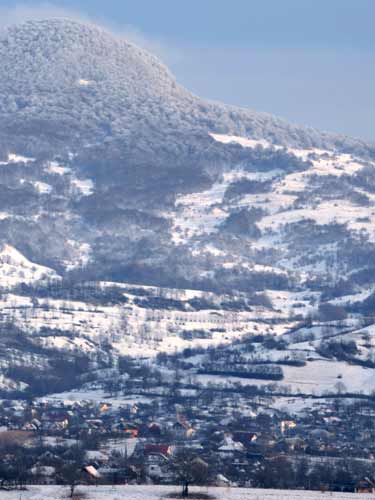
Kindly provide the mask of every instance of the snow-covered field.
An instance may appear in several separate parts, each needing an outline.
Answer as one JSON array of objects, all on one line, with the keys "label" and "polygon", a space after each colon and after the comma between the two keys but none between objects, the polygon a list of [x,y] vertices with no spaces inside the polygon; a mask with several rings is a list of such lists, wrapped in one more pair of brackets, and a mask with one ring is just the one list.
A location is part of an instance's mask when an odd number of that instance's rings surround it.
[{"label": "snow-covered field", "polygon": [[[326,393],[333,392],[372,393],[375,388],[374,373],[373,369],[360,366],[351,365],[344,362],[323,360],[313,361],[302,367],[284,366],[283,368],[284,378],[278,384],[289,389],[293,392],[298,392],[311,395],[322,396]],[[224,387],[230,387],[234,384],[239,384],[243,386],[250,385],[265,386],[270,385],[270,381],[257,379],[226,376],[220,377],[216,375],[197,375],[196,378],[199,382],[205,385],[210,384],[218,384]]]},{"label": "snow-covered field", "polygon": [[[324,493],[318,492],[298,491],[264,490],[229,488],[211,488],[199,490],[211,495],[218,500],[297,500],[301,499],[312,500],[323,499],[327,497],[331,499],[345,499],[350,500],[358,497],[358,494]],[[119,487],[101,486],[99,487],[81,487],[77,488],[77,493],[81,492],[87,500],[118,500],[122,499],[137,500],[151,500],[156,499],[160,500],[168,497],[169,493],[179,491],[179,487],[145,486],[125,486]],[[18,500],[21,498],[24,500],[58,500],[69,497],[69,493],[67,488],[55,486],[30,487],[32,488],[20,495],[20,491],[8,492],[1,492],[1,499],[8,500]],[[362,494],[360,498],[364,500],[371,498],[375,497],[369,494]]]}]

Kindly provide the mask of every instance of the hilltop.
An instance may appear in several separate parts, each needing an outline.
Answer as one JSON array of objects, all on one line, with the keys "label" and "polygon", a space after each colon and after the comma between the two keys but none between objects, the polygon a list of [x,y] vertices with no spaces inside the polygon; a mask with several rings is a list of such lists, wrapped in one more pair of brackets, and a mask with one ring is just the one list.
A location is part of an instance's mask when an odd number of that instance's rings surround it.
[{"label": "hilltop", "polygon": [[0,35],[0,119],[3,124],[2,131],[11,140],[12,133],[17,132],[17,143],[24,148],[47,147],[46,142],[53,141],[54,146],[60,150],[69,145],[74,148],[82,148],[85,140],[105,141],[120,137],[126,141],[133,132],[143,135],[157,129],[165,136],[178,130],[184,133],[208,131],[250,136],[257,139],[267,139],[271,142],[298,146],[317,147],[337,146],[366,148],[365,142],[319,132],[315,130],[299,127],[267,114],[203,101],[179,85],[168,69],[154,56],[126,41],[94,25],[63,19],[48,19],[39,21],[31,21],[11,27]]}]

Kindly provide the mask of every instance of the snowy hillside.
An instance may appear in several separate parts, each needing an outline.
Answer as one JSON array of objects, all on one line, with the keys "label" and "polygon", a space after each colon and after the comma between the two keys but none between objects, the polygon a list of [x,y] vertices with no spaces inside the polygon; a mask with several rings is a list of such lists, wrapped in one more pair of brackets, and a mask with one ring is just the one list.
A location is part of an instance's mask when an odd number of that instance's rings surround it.
[{"label": "snowy hillside", "polygon": [[[365,142],[292,125],[266,114],[204,101],[178,85],[170,71],[151,55],[97,27],[72,21],[54,19],[30,22],[10,28],[0,34],[0,225],[1,389],[12,392],[37,390],[38,394],[68,390],[86,383],[90,372],[92,387],[105,369],[116,371],[124,356],[141,358],[151,365],[166,356],[164,372],[168,374],[168,356],[183,353],[188,374],[199,384],[258,385],[281,385],[284,392],[321,395],[325,393],[371,393],[375,351],[373,321],[375,277],[375,148]],[[238,350],[251,354],[234,363]],[[217,365],[212,361],[212,348],[218,351]],[[39,375],[48,372],[48,383]],[[73,374],[65,384],[64,373]],[[222,372],[231,365],[231,374]]]},{"label": "snowy hillside", "polygon": [[[1,296],[2,361],[0,371],[3,375],[0,390],[8,393],[35,390],[42,394],[84,385],[83,392],[98,390],[109,378],[127,376],[118,367],[124,357],[137,358],[161,371],[160,392],[170,384],[172,360],[179,359],[184,373],[181,381],[193,391],[200,391],[203,387],[237,389],[259,386],[271,396],[275,393],[303,398],[341,394],[356,394],[371,395],[375,389],[373,373],[375,366],[375,332],[373,322],[355,313],[342,314],[346,310],[332,301],[323,303],[331,315],[341,315],[341,320],[323,315],[319,292],[306,291],[298,292],[268,290],[264,293],[221,295],[199,291],[171,289],[105,282],[99,283],[82,283],[72,288],[72,284],[60,282],[17,287]],[[82,370],[67,384],[53,385],[50,390],[39,387],[38,382],[24,373],[53,373],[53,361],[56,357],[69,364],[74,359],[81,359]],[[349,304],[354,304],[353,298],[348,297]]]},{"label": "snowy hillside", "polygon": [[[211,134],[215,141],[226,144],[238,144],[264,155],[284,152],[292,168],[291,172],[274,162],[275,168],[256,168],[244,165],[224,170],[220,179],[208,190],[178,197],[176,201],[176,215],[173,219],[172,237],[176,245],[189,244],[195,255],[205,253],[215,257],[225,269],[239,268],[246,273],[266,272],[283,275],[292,281],[297,273],[299,283],[309,280],[320,279],[334,283],[352,273],[356,265],[348,254],[360,246],[363,253],[367,247],[371,255],[375,241],[374,224],[374,197],[372,185],[366,183],[365,179],[371,179],[375,168],[375,162],[333,150],[286,148],[271,144],[264,140],[258,141],[241,137]],[[246,228],[249,236],[246,251],[241,247],[225,246],[222,233],[228,230],[239,238],[246,236]],[[293,168],[293,162],[299,159],[302,163]],[[339,244],[340,236],[347,240]],[[305,241],[301,241],[301,236],[305,233]],[[315,233],[314,239],[310,241],[310,235]],[[360,269],[364,268],[362,259]]]},{"label": "snowy hillside", "polygon": [[[20,139],[26,139],[34,132],[29,128],[36,122],[41,128],[37,138],[45,147],[46,134],[61,148],[67,142],[75,142],[74,137],[78,132],[80,141],[94,137],[94,142],[103,138],[126,137],[132,129],[142,133],[146,128],[156,126],[167,134],[174,130],[206,130],[211,123],[216,131],[252,134],[257,139],[274,138],[282,143],[293,143],[304,142],[308,145],[343,144],[350,146],[365,146],[364,142],[349,139],[295,126],[267,114],[206,102],[194,96],[179,85],[166,67],[152,55],[94,25],[80,23],[66,19],[49,19],[38,21],[31,21],[8,29],[0,36],[0,119],[8,120],[5,132],[11,134],[16,128]],[[65,130],[58,131],[58,123],[65,125]]]},{"label": "snowy hillside", "polygon": [[[130,282],[168,287],[223,291],[294,287],[302,281],[312,279],[332,280],[333,273],[347,276],[363,266],[363,261],[372,255],[374,241],[372,212],[374,149],[362,141],[331,135],[292,125],[270,115],[228,107],[203,101],[180,86],[166,67],[153,56],[93,25],[58,19],[28,22],[8,29],[0,36],[0,242],[13,246],[39,264],[83,279]],[[298,237],[303,233],[310,234],[315,244],[305,249],[310,240]],[[347,241],[341,248],[335,246],[339,237]]]},{"label": "snowy hillside", "polygon": [[0,251],[0,288],[11,288],[22,283],[27,284],[37,283],[51,281],[55,281],[61,279],[54,270],[33,263],[28,260],[19,252],[14,248],[9,245],[4,245]]}]

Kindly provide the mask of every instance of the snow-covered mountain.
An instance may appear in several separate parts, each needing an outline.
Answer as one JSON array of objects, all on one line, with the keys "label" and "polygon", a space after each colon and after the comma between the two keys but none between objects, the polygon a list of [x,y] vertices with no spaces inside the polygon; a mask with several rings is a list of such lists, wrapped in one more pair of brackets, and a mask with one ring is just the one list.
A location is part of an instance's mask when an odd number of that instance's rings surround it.
[{"label": "snow-covered mountain", "polygon": [[[229,348],[252,335],[281,335],[288,357],[304,351],[303,363],[316,363],[324,351],[330,367],[339,362],[365,373],[356,380],[367,380],[367,370],[373,370],[374,335],[371,326],[375,272],[375,147],[362,141],[293,125],[270,115],[204,101],[180,86],[166,67],[150,54],[94,26],[61,19],[26,22],[0,34],[0,274],[4,388],[23,387],[25,366],[59,375],[52,356],[84,357],[88,363],[83,371],[104,366],[125,355],[153,357],[158,351],[225,345]],[[327,348],[332,331],[345,344],[357,343],[357,351],[329,359]],[[259,349],[255,353],[272,361],[274,355]],[[340,365],[335,365],[333,380]]]}]

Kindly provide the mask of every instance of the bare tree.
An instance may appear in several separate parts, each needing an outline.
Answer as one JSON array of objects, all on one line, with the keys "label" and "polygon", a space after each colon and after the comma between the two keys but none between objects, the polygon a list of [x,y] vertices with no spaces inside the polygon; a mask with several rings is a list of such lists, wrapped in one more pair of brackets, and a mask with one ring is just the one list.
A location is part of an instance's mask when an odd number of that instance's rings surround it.
[{"label": "bare tree", "polygon": [[208,464],[194,453],[187,449],[182,449],[177,452],[173,458],[172,467],[178,480],[182,485],[182,497],[187,498],[189,495],[189,488],[191,484],[202,485],[206,485],[209,479],[209,468]]},{"label": "bare tree", "polygon": [[78,446],[71,448],[72,458],[65,466],[62,471],[63,480],[70,488],[70,498],[73,498],[75,490],[80,480],[84,453],[83,449]]}]

